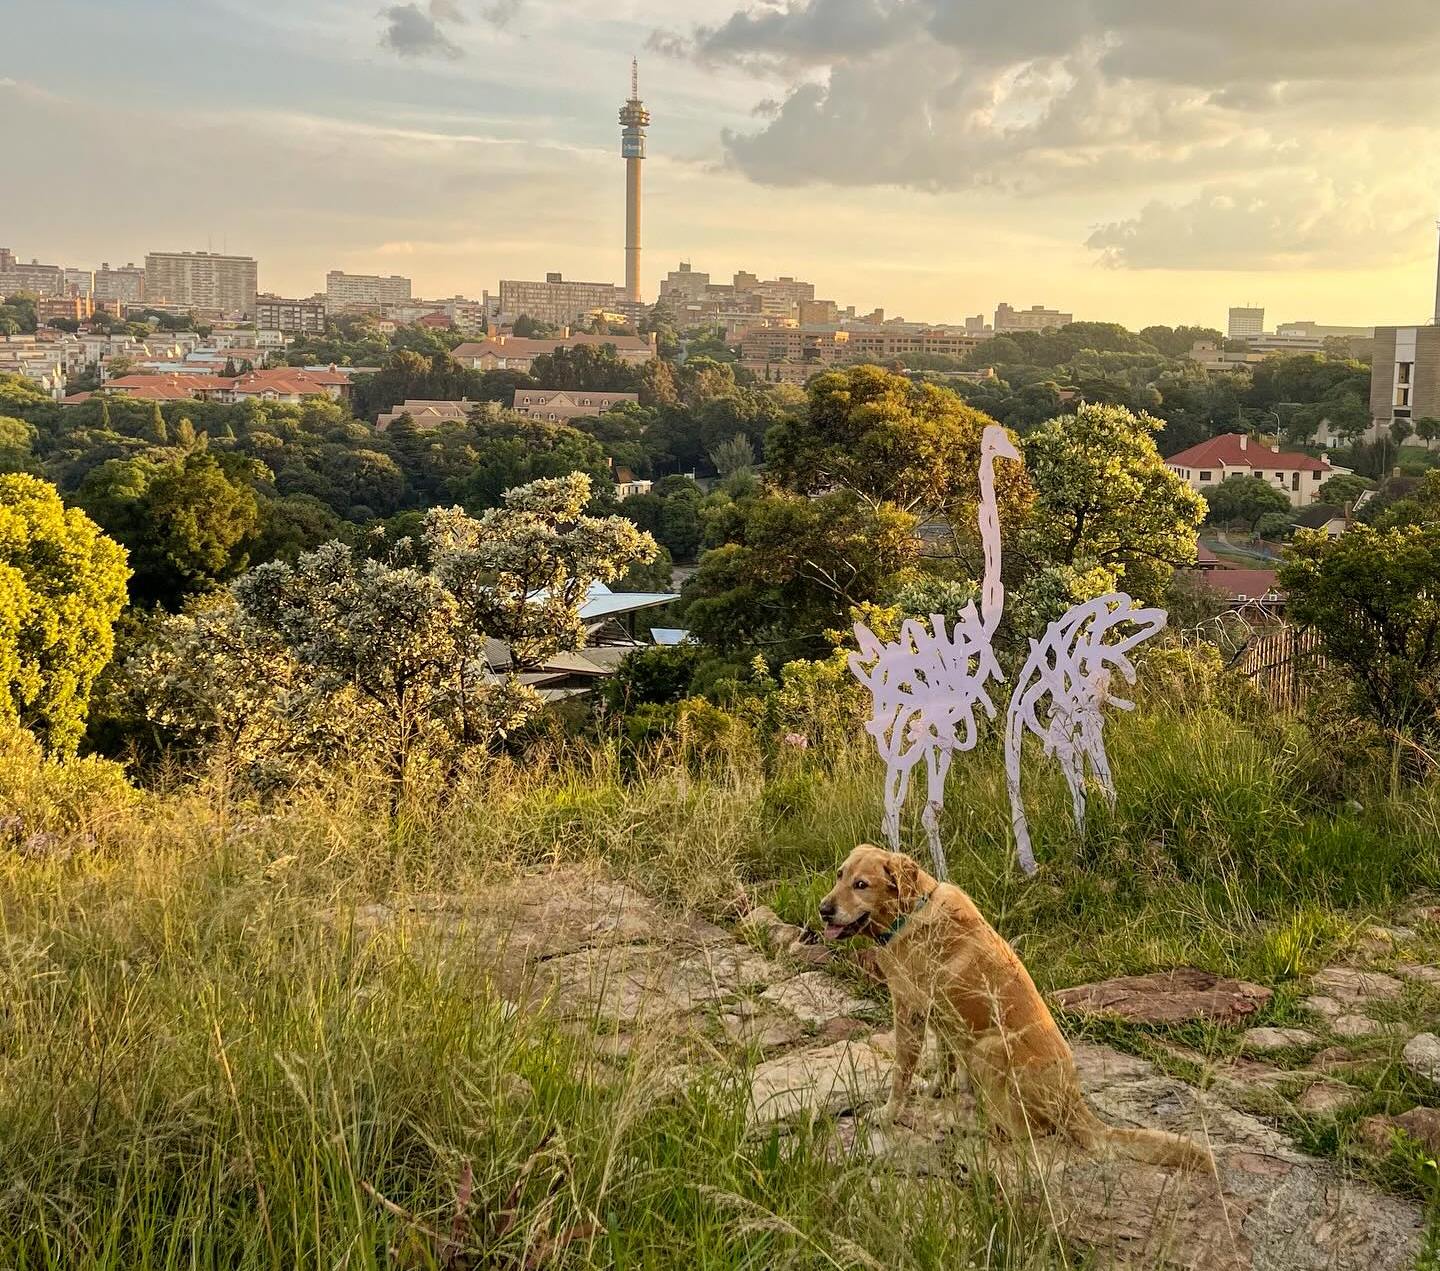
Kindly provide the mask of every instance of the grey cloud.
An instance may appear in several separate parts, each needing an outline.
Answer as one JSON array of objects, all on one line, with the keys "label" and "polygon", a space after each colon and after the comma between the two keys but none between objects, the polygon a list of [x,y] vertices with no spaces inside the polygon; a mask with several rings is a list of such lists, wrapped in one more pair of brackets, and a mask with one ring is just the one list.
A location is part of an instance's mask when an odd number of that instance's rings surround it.
[{"label": "grey cloud", "polygon": [[694,47],[692,41],[675,31],[662,29],[651,30],[645,44],[646,50],[672,59],[684,59],[690,57]]},{"label": "grey cloud", "polygon": [[924,16],[923,7],[911,0],[788,0],[782,5],[740,9],[719,26],[696,28],[693,50],[702,60],[789,64],[799,66],[828,64],[856,56],[866,56],[894,44],[914,32]]},{"label": "grey cloud", "polygon": [[524,0],[494,0],[480,11],[487,22],[498,28],[507,28],[524,6]]},{"label": "grey cloud", "polygon": [[461,50],[443,30],[443,23],[464,20],[454,0],[430,0],[427,13],[417,3],[395,4],[384,10],[385,28],[381,36],[381,44],[402,57],[436,56],[454,59],[461,56]]}]

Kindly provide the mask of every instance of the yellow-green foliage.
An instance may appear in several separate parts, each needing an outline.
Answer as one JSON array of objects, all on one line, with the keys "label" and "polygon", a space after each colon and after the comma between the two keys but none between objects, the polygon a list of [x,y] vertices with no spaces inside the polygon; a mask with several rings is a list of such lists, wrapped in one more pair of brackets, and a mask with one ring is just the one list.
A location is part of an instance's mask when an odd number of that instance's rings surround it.
[{"label": "yellow-green foliage", "polygon": [[84,830],[135,802],[138,797],[119,764],[93,757],[60,760],[46,757],[36,739],[28,732],[12,725],[0,724],[0,841],[7,833],[21,840],[37,832],[54,833]]},{"label": "yellow-green foliage", "polygon": [[18,722],[33,730],[47,750],[61,755],[74,753],[83,732],[90,691],[113,653],[113,626],[125,602],[129,573],[124,552],[80,510],[65,508],[54,486],[30,475],[0,475],[0,721]]}]

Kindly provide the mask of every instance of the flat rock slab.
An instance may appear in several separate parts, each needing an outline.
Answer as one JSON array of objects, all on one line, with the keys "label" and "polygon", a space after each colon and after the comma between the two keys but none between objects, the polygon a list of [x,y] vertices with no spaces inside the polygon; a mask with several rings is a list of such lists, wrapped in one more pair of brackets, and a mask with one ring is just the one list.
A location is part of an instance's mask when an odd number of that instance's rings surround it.
[{"label": "flat rock slab", "polygon": [[1434,988],[1440,988],[1440,968],[1433,965],[1413,963],[1398,964],[1394,969],[1394,974],[1398,977],[1407,981],[1418,982]]},{"label": "flat rock slab", "polygon": [[762,1125],[799,1116],[841,1112],[882,1102],[887,1096],[893,1057],[870,1038],[839,1041],[825,1046],[794,1052],[758,1065],[751,1077],[751,1123]]},{"label": "flat rock slab", "polygon": [[762,993],[763,999],[787,1011],[807,1023],[822,1025],[833,1019],[867,1009],[871,1004],[864,999],[850,994],[841,984],[825,973],[812,970],[795,975],[779,983],[773,984]]},{"label": "flat rock slab", "polygon": [[1244,1021],[1268,1004],[1274,994],[1270,989],[1195,969],[1184,968],[1142,975],[1127,976],[1057,991],[1050,996],[1061,1009],[1078,1014],[1106,1016],[1136,1023],[1171,1024],[1197,1020],[1215,1020],[1226,1023]]},{"label": "flat rock slab", "polygon": [[784,970],[746,946],[730,943],[685,950],[660,943],[586,949],[536,962],[504,986],[507,995],[521,1004],[543,1008],[560,1018],[588,1018],[600,1025],[632,1029],[645,1022],[692,1014],[725,1004],[746,990],[783,978]]},{"label": "flat rock slab", "polygon": [[1352,1007],[1363,1009],[1371,1003],[1399,999],[1404,993],[1404,984],[1400,979],[1386,973],[1341,966],[1331,966],[1313,976],[1312,983],[1317,993]]},{"label": "flat rock slab", "polygon": [[1258,1052],[1271,1052],[1285,1049],[1310,1047],[1318,1044],[1318,1038],[1312,1033],[1303,1029],[1291,1027],[1271,1027],[1255,1027],[1246,1031],[1241,1038],[1242,1045],[1245,1049]]},{"label": "flat rock slab", "polygon": [[1433,1084],[1440,1085],[1440,1037],[1430,1033],[1422,1033],[1411,1038],[1404,1046],[1402,1056],[1407,1067],[1417,1076]]}]

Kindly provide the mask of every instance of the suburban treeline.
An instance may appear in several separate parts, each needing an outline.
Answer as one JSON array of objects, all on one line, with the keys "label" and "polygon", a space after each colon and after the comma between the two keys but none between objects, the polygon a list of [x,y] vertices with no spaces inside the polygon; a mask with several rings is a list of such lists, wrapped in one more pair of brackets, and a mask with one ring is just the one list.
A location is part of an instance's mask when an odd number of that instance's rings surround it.
[{"label": "suburban treeline", "polygon": [[[998,378],[948,383],[946,369],[907,374],[867,365],[818,374],[805,388],[753,381],[721,355],[625,365],[610,348],[582,348],[538,360],[530,376],[463,369],[432,332],[388,348],[378,373],[357,377],[353,403],[151,403],[105,394],[62,407],[17,379],[0,379],[0,459],[14,500],[86,540],[123,546],[128,564],[105,558],[84,668],[57,677],[16,648],[9,712],[44,740],[53,732],[35,708],[45,682],[64,682],[73,700],[56,753],[84,747],[150,764],[172,753],[242,756],[268,770],[331,753],[339,720],[370,721],[344,735],[372,740],[399,782],[414,764],[450,763],[467,748],[514,747],[540,718],[533,698],[495,698],[467,678],[477,648],[500,640],[517,651],[509,672],[579,645],[576,579],[665,590],[673,561],[693,564],[670,620],[693,633],[686,645],[635,654],[602,695],[633,745],[669,732],[702,707],[808,736],[854,722],[857,702],[844,667],[846,632],[859,615],[883,635],[908,616],[956,615],[975,597],[981,562],[975,524],[980,433],[995,418],[1014,430],[1025,464],[997,461],[997,511],[1005,540],[1006,658],[1067,606],[1118,588],[1194,623],[1214,614],[1216,601],[1185,580],[1207,505],[1165,467],[1162,455],[1209,434],[1278,421],[1294,436],[1303,413],[1340,430],[1369,376],[1356,362],[1316,357],[1273,359],[1248,376],[1206,374],[1174,354],[1206,332],[1077,324],[1058,332],[993,340]],[[517,386],[634,390],[639,401],[568,425],[533,420],[505,408]],[[522,599],[556,588],[565,598],[540,639],[506,610],[477,606],[450,565],[458,537],[482,586]],[[422,430],[405,416],[379,431],[373,417],[411,398],[473,401],[469,422]],[[1384,533],[1429,533],[1432,486],[1389,502]],[[388,634],[348,649],[316,641],[333,622]],[[620,472],[655,481],[649,492],[616,498]],[[254,696],[256,684],[293,689]]]}]

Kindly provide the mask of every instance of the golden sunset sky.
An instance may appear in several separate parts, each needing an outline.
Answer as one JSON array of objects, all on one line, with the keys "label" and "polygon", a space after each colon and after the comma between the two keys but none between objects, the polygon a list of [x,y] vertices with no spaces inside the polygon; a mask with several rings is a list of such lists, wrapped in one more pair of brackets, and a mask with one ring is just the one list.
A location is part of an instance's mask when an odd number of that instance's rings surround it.
[{"label": "golden sunset sky", "polygon": [[0,46],[0,116],[6,151],[0,242],[23,257],[80,266],[141,260],[147,250],[224,249],[258,256],[262,289],[303,296],[323,288],[326,269],[409,274],[423,297],[493,290],[501,277],[622,278],[623,171],[616,113],[627,93],[630,53],[640,56],[642,95],[653,114],[646,171],[646,292],[683,258],[723,281],[738,269],[811,278],[822,296],[919,320],[955,321],[1005,302],[1057,306],[1085,319],[1223,325],[1228,304],[1264,304],[1269,321],[1423,322],[1433,313],[1436,211],[1440,211],[1440,4],[1432,0],[1213,0],[1203,5],[1154,0],[702,0],[643,5],[630,0],[360,0],[11,0]]}]

